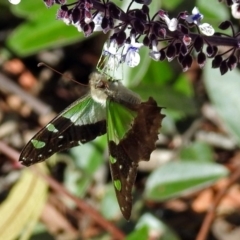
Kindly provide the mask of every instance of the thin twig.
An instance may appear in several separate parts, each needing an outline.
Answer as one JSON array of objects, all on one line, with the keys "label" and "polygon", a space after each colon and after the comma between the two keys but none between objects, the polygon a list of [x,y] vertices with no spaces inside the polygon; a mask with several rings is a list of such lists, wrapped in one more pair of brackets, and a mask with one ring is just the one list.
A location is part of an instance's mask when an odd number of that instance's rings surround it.
[{"label": "thin twig", "polygon": [[[81,199],[74,196],[70,193],[59,183],[55,180],[49,176],[46,175],[39,171],[39,169],[34,166],[29,168],[30,169],[35,172],[45,180],[51,188],[60,194],[61,194],[70,198],[83,213],[88,215],[100,226],[107,231],[112,235],[114,239],[119,240],[121,240],[125,238],[124,234],[114,225],[110,222],[103,218],[101,214],[99,213],[89,205],[87,204]],[[18,162],[17,160],[19,156],[19,153],[10,147],[6,144],[4,142],[0,141],[0,151],[16,162]]]},{"label": "thin twig", "polygon": [[236,171],[232,173],[232,174],[229,179],[228,183],[224,188],[219,191],[210,207],[209,208],[202,225],[200,230],[197,236],[196,240],[206,240],[209,232],[209,230],[214,219],[216,211],[217,208],[222,199],[230,189],[230,188],[234,183],[240,179],[240,167],[238,167]]},{"label": "thin twig", "polygon": [[75,203],[78,207],[80,209],[87,214],[103,228],[107,230],[114,238],[115,239],[120,239],[118,240],[124,239],[124,234],[111,223],[104,218],[103,218],[101,214],[100,214],[83,200],[74,196],[70,193],[60,184],[52,178],[51,177],[46,175],[41,172],[34,166],[30,168],[32,168],[49,184],[49,186],[57,192],[61,194],[66,196],[75,202]]}]

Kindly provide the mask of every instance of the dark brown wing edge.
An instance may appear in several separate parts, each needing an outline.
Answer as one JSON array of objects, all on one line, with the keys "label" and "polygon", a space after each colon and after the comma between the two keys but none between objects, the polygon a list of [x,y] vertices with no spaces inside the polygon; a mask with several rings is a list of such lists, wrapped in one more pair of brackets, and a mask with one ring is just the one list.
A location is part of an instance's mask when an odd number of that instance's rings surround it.
[{"label": "dark brown wing edge", "polygon": [[[112,157],[117,158],[117,164],[111,164],[112,171],[111,173],[113,179],[121,179],[122,187],[121,192],[115,189],[121,211],[124,216],[128,221],[131,215],[132,203],[132,198],[131,194],[137,173],[138,162],[142,160],[148,161],[150,159],[150,155],[155,148],[155,144],[157,140],[162,121],[165,115],[161,114],[162,108],[157,106],[156,101],[150,97],[147,101],[133,107],[137,112],[137,116],[134,121],[132,127],[128,132],[124,138],[117,144],[113,141],[109,141],[109,151]],[[121,163],[121,169],[119,166]]]}]

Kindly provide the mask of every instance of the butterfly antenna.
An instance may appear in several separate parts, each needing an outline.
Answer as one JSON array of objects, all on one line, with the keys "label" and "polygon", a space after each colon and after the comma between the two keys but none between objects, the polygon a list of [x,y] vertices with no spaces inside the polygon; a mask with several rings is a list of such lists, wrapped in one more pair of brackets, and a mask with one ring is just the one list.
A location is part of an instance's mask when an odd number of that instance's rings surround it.
[{"label": "butterfly antenna", "polygon": [[47,64],[42,62],[41,62],[36,65],[39,67],[44,66],[57,73],[63,77],[74,82],[83,86],[87,86],[86,85],[81,83],[77,81],[72,78],[71,78],[68,76],[58,71]]}]

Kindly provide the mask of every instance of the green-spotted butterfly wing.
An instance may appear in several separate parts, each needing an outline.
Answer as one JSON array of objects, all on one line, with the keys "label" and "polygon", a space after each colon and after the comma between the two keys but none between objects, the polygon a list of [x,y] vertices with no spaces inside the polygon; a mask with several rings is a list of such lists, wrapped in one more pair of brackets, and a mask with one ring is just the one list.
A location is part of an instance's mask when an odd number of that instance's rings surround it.
[{"label": "green-spotted butterfly wing", "polygon": [[138,162],[142,160],[149,161],[151,152],[155,149],[155,143],[158,137],[158,133],[163,117],[160,113],[161,108],[157,106],[156,102],[151,97],[147,102],[143,102],[139,104],[130,104],[124,105],[122,102],[121,104],[110,99],[107,102],[107,131],[110,159],[110,166],[113,183],[122,214],[126,219],[130,218],[132,206],[132,196],[131,194],[137,173]]},{"label": "green-spotted butterfly wing", "polygon": [[106,77],[97,73],[93,73],[90,77],[90,86],[89,93],[72,104],[55,118],[45,127],[36,134],[25,147],[20,156],[20,162],[24,165],[29,166],[35,163],[43,161],[55,153],[90,141],[107,132],[110,157],[110,167],[114,186],[120,208],[125,218],[129,219],[131,214],[132,202],[131,190],[134,184],[137,172],[138,162],[142,160],[148,161],[151,153],[155,148],[155,144],[163,116],[160,112],[161,108],[157,106],[156,102],[151,98],[146,102],[142,102],[138,96],[126,88],[119,81],[107,81]]},{"label": "green-spotted butterfly wing", "polygon": [[48,158],[55,153],[60,151],[74,147],[92,140],[98,136],[102,135],[106,133],[106,109],[100,104],[92,99],[90,95],[86,95],[73,103],[55,118],[45,127],[37,133],[25,147],[22,151],[19,160],[23,165],[28,166],[43,161]]}]

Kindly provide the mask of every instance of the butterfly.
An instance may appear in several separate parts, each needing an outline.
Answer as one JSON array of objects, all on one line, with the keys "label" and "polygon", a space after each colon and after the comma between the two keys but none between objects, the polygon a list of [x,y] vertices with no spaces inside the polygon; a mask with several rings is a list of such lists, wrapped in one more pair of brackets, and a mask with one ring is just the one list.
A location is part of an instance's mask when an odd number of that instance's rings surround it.
[{"label": "butterfly", "polygon": [[23,165],[28,166],[45,160],[55,153],[64,150],[89,142],[97,137],[107,133],[107,138],[109,149],[109,162],[113,184],[121,211],[126,220],[130,218],[132,206],[132,197],[131,193],[136,178],[138,163],[142,160],[148,161],[151,153],[155,148],[155,143],[158,138],[159,130],[164,116],[161,112],[162,107],[158,107],[156,101],[150,97],[147,102],[142,102],[139,96],[127,88],[118,80],[108,80],[106,76],[99,73],[95,72],[90,75],[88,90],[86,94],[77,100],[59,114],[35,135],[27,144],[22,151],[19,160]]}]

